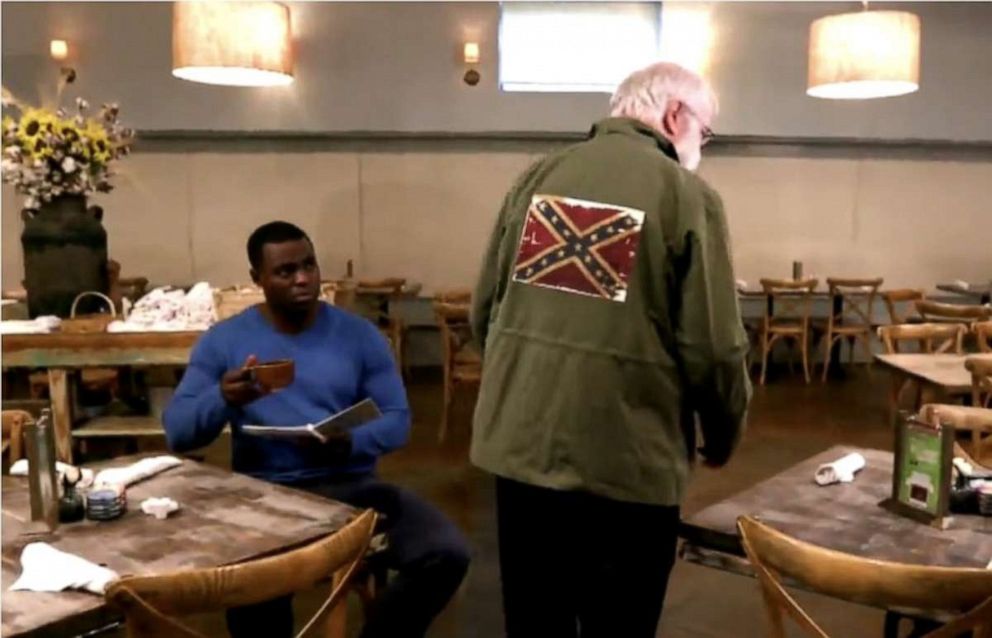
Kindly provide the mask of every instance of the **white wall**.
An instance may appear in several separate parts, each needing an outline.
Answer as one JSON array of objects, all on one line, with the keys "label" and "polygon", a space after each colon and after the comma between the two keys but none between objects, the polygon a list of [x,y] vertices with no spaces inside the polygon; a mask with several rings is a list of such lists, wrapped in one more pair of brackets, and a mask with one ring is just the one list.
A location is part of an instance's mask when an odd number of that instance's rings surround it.
[{"label": "white wall", "polygon": [[[171,3],[54,3],[7,3],[3,4],[3,85],[30,99],[54,77],[54,65],[46,58],[49,39],[64,36],[78,53],[79,90],[93,101],[117,100],[122,104],[124,120],[139,129],[327,131],[583,131],[607,108],[605,95],[500,94],[496,82],[497,3],[291,3],[298,48],[297,82],[289,87],[263,90],[210,87],[171,78]],[[814,100],[805,96],[806,51],[810,21],[826,14],[858,9],[857,3],[713,2],[716,33],[712,78],[722,98],[723,113],[715,128],[722,133],[752,135],[992,141],[992,54],[992,2],[885,3],[885,8],[906,8],[921,15],[923,27],[921,90],[900,98],[860,102]],[[460,43],[469,37],[482,43],[482,83],[473,89],[461,83]]]},{"label": "white wall", "polygon": [[[312,234],[326,276],[340,276],[351,258],[362,277],[401,276],[424,283],[426,291],[472,285],[482,251],[504,193],[515,178],[538,155],[524,152],[422,152],[138,153],[127,159],[115,193],[94,199],[104,205],[111,256],[122,263],[125,276],[145,275],[157,283],[185,283],[206,279],[218,286],[248,281],[244,243],[255,226],[278,217],[298,223]],[[819,276],[884,276],[888,287],[931,287],[938,282],[956,279],[983,281],[992,278],[992,238],[989,228],[992,193],[992,163],[925,159],[899,160],[721,156],[705,158],[701,172],[722,193],[728,211],[738,276],[751,282],[766,276],[789,276],[793,259],[804,261],[806,273]],[[16,286],[22,276],[17,199],[6,185],[3,190],[3,287]]]}]

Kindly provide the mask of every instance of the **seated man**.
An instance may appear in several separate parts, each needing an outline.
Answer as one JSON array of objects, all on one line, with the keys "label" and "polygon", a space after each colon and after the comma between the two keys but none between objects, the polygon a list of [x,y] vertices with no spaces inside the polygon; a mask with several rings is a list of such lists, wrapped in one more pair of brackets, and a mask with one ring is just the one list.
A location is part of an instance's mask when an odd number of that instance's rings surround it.
[{"label": "seated man", "polygon": [[[435,508],[408,491],[379,481],[374,473],[377,458],[406,444],[411,420],[404,389],[387,343],[371,322],[319,301],[320,273],[311,241],[302,230],[287,222],[272,222],[257,229],[247,241],[252,280],[263,289],[266,301],[216,325],[204,335],[194,349],[188,369],[163,417],[169,448],[180,452],[209,445],[229,422],[232,428],[233,470],[384,513],[388,547],[384,561],[398,572],[370,612],[362,637],[421,637],[461,583],[470,560],[467,544],[454,524]],[[327,441],[266,438],[242,433],[243,424],[287,426],[316,422],[371,396],[384,415],[379,419],[333,437]],[[286,598],[255,606],[228,610],[228,626],[232,636],[292,636],[293,626],[291,599]],[[274,392],[253,382],[244,370],[255,362],[289,358],[295,362],[295,382]]]}]

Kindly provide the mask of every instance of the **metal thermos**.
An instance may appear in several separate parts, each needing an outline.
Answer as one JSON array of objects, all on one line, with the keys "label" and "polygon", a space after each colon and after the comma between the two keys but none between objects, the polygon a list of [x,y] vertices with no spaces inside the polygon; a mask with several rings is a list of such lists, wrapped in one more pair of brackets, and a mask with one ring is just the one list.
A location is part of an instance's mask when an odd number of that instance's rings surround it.
[{"label": "metal thermos", "polygon": [[31,521],[43,521],[52,532],[59,526],[59,510],[54,433],[51,418],[51,411],[45,408],[37,421],[25,425],[25,438],[29,467],[28,477],[30,497]]},{"label": "metal thermos", "polygon": [[799,261],[794,261],[792,264],[792,277],[794,281],[798,281],[802,280],[803,276],[803,262]]}]

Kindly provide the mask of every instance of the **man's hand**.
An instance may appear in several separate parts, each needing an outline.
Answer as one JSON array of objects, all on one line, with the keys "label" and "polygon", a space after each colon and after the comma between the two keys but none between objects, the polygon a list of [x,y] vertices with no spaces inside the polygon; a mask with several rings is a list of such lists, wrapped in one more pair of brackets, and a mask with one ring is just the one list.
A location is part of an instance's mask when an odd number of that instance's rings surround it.
[{"label": "man's hand", "polygon": [[225,401],[230,405],[236,407],[242,407],[259,399],[269,394],[270,389],[252,379],[250,372],[247,368],[257,364],[257,359],[256,355],[250,355],[241,368],[230,370],[224,374],[221,380],[221,393]]}]

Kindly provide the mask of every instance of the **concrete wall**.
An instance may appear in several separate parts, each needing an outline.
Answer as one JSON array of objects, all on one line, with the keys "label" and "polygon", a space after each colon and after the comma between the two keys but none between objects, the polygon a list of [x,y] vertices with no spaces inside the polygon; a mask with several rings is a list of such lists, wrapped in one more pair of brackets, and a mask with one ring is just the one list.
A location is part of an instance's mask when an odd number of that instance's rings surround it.
[{"label": "concrete wall", "polygon": [[[171,3],[65,3],[5,2],[3,6],[3,84],[28,100],[52,91],[55,67],[47,57],[48,40],[57,37],[69,39],[80,74],[78,90],[93,101],[119,100],[125,120],[138,129],[325,131],[582,131],[607,108],[605,95],[500,93],[497,84],[497,2],[394,3],[291,3],[298,52],[296,82],[288,87],[262,90],[213,87],[178,80],[171,76]],[[921,91],[901,98],[851,102],[818,100],[805,96],[808,32],[811,20],[831,13],[858,10],[857,3],[711,2],[714,43],[711,74],[724,108],[716,130],[730,134],[901,139],[992,140],[992,120],[987,113],[992,100],[992,56],[988,55],[992,30],[992,2],[885,3],[884,9],[906,8],[922,17]],[[481,43],[481,83],[472,89],[461,82],[460,44],[468,38]]]}]

